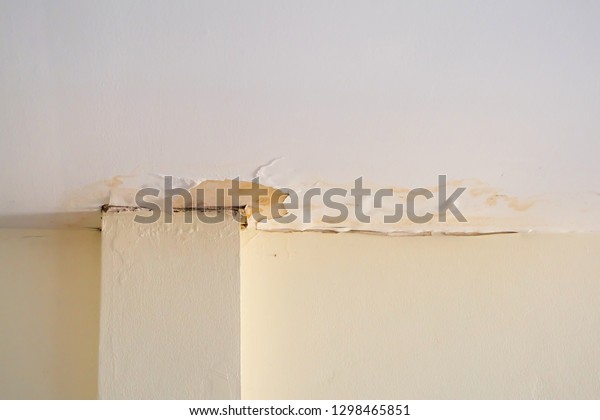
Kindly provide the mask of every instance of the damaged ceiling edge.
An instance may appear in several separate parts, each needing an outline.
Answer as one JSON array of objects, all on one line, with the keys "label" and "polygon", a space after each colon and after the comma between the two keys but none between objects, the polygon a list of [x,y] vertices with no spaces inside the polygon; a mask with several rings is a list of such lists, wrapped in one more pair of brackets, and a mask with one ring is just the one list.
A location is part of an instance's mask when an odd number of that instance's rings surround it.
[{"label": "damaged ceiling edge", "polygon": [[[304,232],[323,233],[332,233],[336,234],[345,233],[353,233],[373,235],[396,236],[407,237],[434,236],[438,235],[445,236],[485,236],[523,233],[525,232],[511,231],[469,232],[422,231],[391,231],[385,232],[367,229],[339,228],[314,228],[310,227],[303,229],[294,229],[266,230],[256,229],[256,224],[254,231],[262,231],[270,233],[300,233]],[[240,223],[242,230],[248,227],[246,211],[246,207],[191,207],[189,208],[173,208],[174,213],[190,211],[213,212],[230,212],[239,214],[243,216]],[[101,209],[101,213],[118,213],[144,211],[152,211],[152,209],[144,207],[103,205]]]},{"label": "damaged ceiling edge", "polygon": [[[250,226],[255,232],[276,233],[312,233],[335,234],[347,233],[373,235],[400,237],[428,237],[437,236],[460,237],[471,237],[501,235],[521,234],[542,233],[546,234],[587,233],[599,233],[596,231],[561,231],[550,229],[543,229],[535,230],[531,229],[511,230],[472,230],[458,231],[436,230],[389,230],[385,231],[356,227],[352,228],[348,227],[314,227],[294,228],[268,229],[260,228],[260,223],[249,224],[245,211],[246,207],[193,207],[189,208],[173,208],[174,213],[190,211],[213,212],[230,212],[240,214],[242,217],[240,225],[243,230]],[[151,211],[152,209],[143,207],[129,206],[119,206],[103,205],[101,211],[103,213],[116,213],[146,211]]]},{"label": "damaged ceiling edge", "polygon": [[[248,197],[235,202],[224,192],[231,188],[233,180],[205,180],[185,189],[192,195],[191,203],[178,195],[173,196],[173,211],[195,210],[200,211],[231,210],[242,213],[245,220],[244,226],[258,231],[273,232],[361,233],[394,236],[476,236],[521,233],[591,233],[600,231],[598,226],[586,225],[587,221],[595,220],[593,211],[579,211],[576,218],[572,209],[542,205],[549,201],[545,198],[525,199],[516,198],[474,180],[456,180],[447,182],[446,187],[451,189],[464,186],[465,192],[456,205],[464,212],[467,222],[459,222],[452,214],[448,214],[448,221],[432,221],[420,224],[411,222],[405,217],[396,223],[386,223],[383,216],[393,211],[398,201],[404,199],[409,189],[405,188],[393,188],[392,201],[381,208],[364,207],[365,211],[372,219],[369,223],[362,222],[350,212],[356,206],[352,197],[342,196],[338,203],[347,206],[349,217],[341,223],[335,224],[324,222],[321,218],[336,209],[327,208],[321,197],[281,213],[272,213],[273,204],[278,204],[280,209],[286,209],[287,189],[273,187],[246,181],[239,181],[239,189],[263,188],[268,193],[260,198]],[[111,190],[109,203],[103,206],[103,210],[124,211],[152,210],[148,207],[140,206],[135,203],[135,189],[123,188],[119,185]],[[415,204],[415,214],[431,213],[435,217],[440,216],[426,200]],[[581,215],[588,215],[585,224],[557,225],[550,222],[562,213],[562,220],[582,221]],[[292,213],[296,216],[294,221],[289,223],[280,222]],[[593,194],[597,202],[591,207],[600,209],[598,194]],[[308,189],[304,186],[298,189],[298,195],[302,196]],[[439,188],[435,186],[429,189],[435,197]],[[318,186],[325,190],[332,187],[320,182]],[[545,211],[548,207],[555,212],[551,218]],[[315,219],[307,220],[303,215],[308,212]],[[163,201],[164,197],[157,198],[154,203]],[[256,172],[260,175],[265,171],[261,168]],[[314,182],[310,188],[316,188]],[[272,165],[274,161],[265,166]]]},{"label": "damaged ceiling edge", "polygon": [[[150,209],[150,204],[163,204],[167,190],[173,191],[173,211],[190,210],[235,210],[244,214],[249,228],[269,232],[357,232],[370,234],[424,236],[440,234],[448,236],[474,236],[490,234],[525,233],[545,233],[600,232],[600,222],[596,216],[600,211],[600,192],[585,191],[556,195],[551,194],[531,196],[515,195],[503,189],[493,187],[476,178],[447,179],[444,184],[422,186],[431,193],[432,199],[414,200],[414,215],[432,214],[433,218],[426,223],[414,223],[405,216],[389,224],[385,217],[394,214],[398,204],[402,204],[406,214],[406,200],[411,188],[403,187],[363,185],[373,191],[391,190],[391,196],[385,196],[375,207],[372,195],[362,201],[361,211],[371,219],[366,223],[357,214],[358,202],[349,194],[334,197],[333,201],[347,209],[348,217],[338,223],[327,223],[322,217],[338,216],[338,210],[327,205],[324,195],[327,190],[340,189],[348,193],[356,184],[329,183],[318,179],[307,180],[306,174],[299,173],[279,156],[260,166],[251,174],[253,181],[240,181],[236,178],[214,179],[197,179],[157,174],[143,174],[116,176],[106,180],[96,182],[66,196],[58,210],[64,214],[88,212],[97,212],[97,222],[90,226],[89,218],[78,218],[87,222],[66,222],[62,227],[100,227],[100,207],[114,211],[132,211]],[[452,214],[447,212],[447,219],[442,222],[437,204],[442,194],[442,185],[449,195],[459,188],[465,189],[454,203],[467,222],[461,222]],[[242,190],[263,189],[266,193],[258,198],[246,196],[235,201],[226,193],[236,181]],[[145,187],[157,194],[143,202],[136,202],[136,194]],[[183,191],[191,197],[188,201],[176,193]],[[321,193],[306,199],[317,188]],[[297,203],[293,203],[292,193],[297,197]],[[281,212],[273,208],[274,204],[280,206]]]}]

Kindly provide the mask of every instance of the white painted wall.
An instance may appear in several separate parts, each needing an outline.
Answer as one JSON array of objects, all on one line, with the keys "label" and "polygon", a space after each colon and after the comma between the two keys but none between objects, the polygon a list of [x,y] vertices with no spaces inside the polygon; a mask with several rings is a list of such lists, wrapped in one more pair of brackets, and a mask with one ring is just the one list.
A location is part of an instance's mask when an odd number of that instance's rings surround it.
[{"label": "white painted wall", "polygon": [[600,84],[596,83],[600,68],[600,3],[580,1],[357,1],[282,2],[278,1],[161,1],[111,0],[98,2],[71,0],[43,1],[0,0],[0,175],[1,179],[0,226],[90,223],[70,213],[57,219],[57,213],[94,209],[106,202],[117,175],[167,174],[216,180],[238,175],[249,180],[260,166],[278,157],[286,158],[272,169],[277,186],[293,187],[317,181],[346,186],[359,176],[378,186],[425,187],[435,183],[439,173],[453,180],[474,178],[505,194],[541,200],[544,211],[535,217],[549,226],[562,226],[566,221],[587,220],[583,226],[566,225],[566,229],[600,228],[584,215],[600,211],[597,156],[600,152]]},{"label": "white painted wall", "polygon": [[184,223],[186,214],[176,213],[171,224],[161,220],[153,224],[135,223],[134,219],[139,212],[106,213],[103,218],[102,243],[102,278],[99,377],[99,398],[104,399],[238,399],[240,394],[240,224],[229,214],[225,216],[225,221],[218,224],[200,223],[194,216],[190,224]]},{"label": "white painted wall", "polygon": [[24,230],[0,229],[0,399],[95,399],[97,394],[98,344],[100,283],[100,233],[96,231],[52,230]]},{"label": "white painted wall", "polygon": [[599,235],[501,235],[482,237],[414,237],[406,238],[351,234],[243,232],[242,237],[242,397],[249,399],[533,399],[600,399],[600,260],[596,257],[600,244]]}]

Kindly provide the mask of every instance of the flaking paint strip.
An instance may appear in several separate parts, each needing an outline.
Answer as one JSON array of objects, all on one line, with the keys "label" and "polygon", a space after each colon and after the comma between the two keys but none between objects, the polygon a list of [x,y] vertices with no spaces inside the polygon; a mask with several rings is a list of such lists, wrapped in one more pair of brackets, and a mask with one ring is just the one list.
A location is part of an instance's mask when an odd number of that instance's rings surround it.
[{"label": "flaking paint strip", "polygon": [[[311,200],[309,206],[304,206],[304,201],[300,198],[298,209],[289,210],[298,216],[294,223],[282,224],[279,217],[288,215],[271,214],[272,197],[277,196],[280,203],[285,202],[286,196],[276,187],[253,183],[249,181],[240,181],[239,188],[244,189],[259,188],[266,189],[269,193],[257,200],[249,197],[242,199],[239,206],[233,206],[230,197],[225,193],[226,202],[224,206],[215,206],[218,190],[226,191],[231,188],[233,180],[224,180],[204,180],[189,188],[193,201],[187,208],[181,197],[174,197],[174,211],[198,210],[203,211],[226,210],[237,210],[245,216],[246,220],[242,227],[250,227],[257,230],[266,231],[288,232],[359,233],[395,236],[428,236],[440,234],[448,236],[481,236],[486,235],[537,232],[565,232],[581,231],[576,228],[565,229],[561,226],[553,226],[545,222],[545,208],[540,203],[547,204],[548,200],[541,197],[533,199],[522,199],[506,194],[502,191],[492,188],[477,180],[471,179],[448,181],[446,187],[467,187],[467,192],[461,199],[459,207],[467,219],[467,223],[459,223],[450,214],[447,222],[426,223],[422,224],[412,223],[405,217],[400,222],[393,224],[384,224],[381,215],[393,212],[392,205],[382,209],[371,209],[371,223],[362,223],[351,216],[343,224],[333,225],[324,222],[318,218],[329,213],[326,211],[336,211],[327,208],[321,200]],[[127,195],[132,189],[118,191],[120,183],[112,183],[116,185],[115,202],[131,203],[133,197]],[[393,190],[393,200],[404,199],[409,188],[399,187],[387,187]],[[140,210],[136,205],[110,205],[114,211]],[[317,181],[310,187],[320,187],[324,191],[335,186]],[[355,203],[347,196],[344,203],[352,214]],[[307,223],[303,222],[303,211],[309,210],[313,219]],[[571,214],[564,214],[563,220],[579,220]],[[273,165],[274,161],[259,169],[262,174]],[[592,204],[600,201],[596,192],[587,194],[595,200]],[[430,211],[434,216],[438,213],[432,208],[420,208],[421,212]],[[202,201],[197,201],[197,191],[202,191]],[[298,190],[300,195],[306,192],[306,186]],[[433,185],[430,190],[435,193],[439,188]],[[372,186],[364,186],[376,190]],[[347,191],[352,187],[345,187]],[[260,213],[263,217],[257,217]]]}]

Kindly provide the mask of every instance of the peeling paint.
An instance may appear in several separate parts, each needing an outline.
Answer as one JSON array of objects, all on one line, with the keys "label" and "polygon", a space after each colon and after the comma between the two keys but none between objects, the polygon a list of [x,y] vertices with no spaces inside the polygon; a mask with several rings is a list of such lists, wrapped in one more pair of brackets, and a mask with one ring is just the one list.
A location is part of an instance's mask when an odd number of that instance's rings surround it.
[{"label": "peeling paint", "polygon": [[[191,201],[186,203],[180,195],[173,195],[173,211],[189,209],[212,210],[217,209],[237,209],[245,218],[241,226],[263,231],[363,232],[390,235],[424,235],[440,233],[468,236],[480,234],[514,232],[600,232],[600,222],[596,216],[600,211],[600,194],[596,191],[571,192],[557,196],[553,194],[525,196],[492,186],[479,179],[473,178],[448,179],[446,185],[448,192],[461,187],[467,188],[455,203],[468,222],[458,222],[450,212],[445,222],[436,221],[439,214],[437,203],[440,193],[438,185],[379,185],[364,181],[364,187],[374,191],[388,189],[392,195],[382,199],[379,207],[375,206],[373,195],[358,203],[349,193],[354,184],[334,183],[315,178],[308,180],[304,174],[298,174],[284,157],[277,157],[256,168],[254,178],[260,185],[246,179],[238,183],[241,190],[264,189],[266,194],[257,199],[248,194],[240,196],[238,203],[226,193],[233,187],[234,179],[208,179],[171,176],[173,188],[181,188],[191,194]],[[125,175],[118,175],[90,184],[64,197],[62,209],[66,212],[81,211],[97,211],[99,204],[106,204],[116,211],[140,209],[134,197],[141,188],[151,188],[158,192],[157,196],[148,198],[146,202],[157,204],[164,209],[166,175],[133,173]],[[385,220],[385,216],[393,215],[398,204],[405,204],[409,191],[417,187],[430,190],[434,197],[429,200],[422,199],[415,202],[415,214],[431,213],[435,218],[424,224],[413,223],[407,218],[405,205],[403,217],[399,221],[391,223]],[[345,197],[337,195],[334,201],[348,210],[349,216],[339,224],[322,222],[324,216],[337,216],[338,211],[325,205],[323,192],[332,188],[341,188],[348,193]],[[365,223],[355,216],[359,206],[371,220]],[[291,200],[286,191],[291,191],[298,197],[297,208],[290,208]],[[306,193],[313,188],[321,189],[320,195],[304,200]],[[100,224],[86,222],[85,226],[95,227]],[[296,216],[292,222],[288,216]]]},{"label": "peeling paint", "polygon": [[[254,189],[266,190],[266,194],[257,198],[245,194],[240,196],[237,202],[226,193],[233,188],[233,180],[207,180],[200,183],[189,190],[192,196],[191,208],[204,208],[218,206],[226,208],[244,208],[244,215],[248,218],[254,217],[256,221],[276,218],[278,215],[273,206],[275,202],[279,203],[283,203],[288,195],[276,188],[254,183],[250,181],[240,181],[238,186],[242,190],[248,192]],[[187,207],[184,202],[182,197],[178,196],[173,202],[174,208],[178,208]],[[202,201],[198,202],[199,195],[203,197]],[[287,211],[283,211],[281,215],[286,215]],[[217,197],[220,192],[224,197]]]},{"label": "peeling paint", "polygon": [[[595,218],[594,208],[600,209],[600,199],[596,193],[588,193],[583,201],[580,194],[570,201],[586,204],[578,210],[542,196],[521,198],[490,186],[477,179],[465,179],[449,180],[446,185],[449,192],[456,188],[465,187],[466,191],[457,201],[457,207],[467,219],[466,223],[459,222],[449,213],[446,222],[438,221],[437,197],[440,189],[437,185],[424,186],[433,193],[433,199],[416,201],[415,214],[431,213],[434,217],[431,221],[421,224],[411,222],[404,214],[401,220],[391,223],[384,221],[385,216],[394,214],[395,206],[404,202],[411,188],[403,186],[387,186],[393,196],[383,199],[381,208],[373,206],[373,195],[361,203],[355,202],[354,196],[337,197],[336,202],[342,204],[348,209],[349,217],[339,224],[322,222],[323,216],[336,216],[336,210],[327,207],[323,200],[323,192],[331,188],[342,188],[349,192],[353,185],[338,185],[316,180],[290,189],[298,196],[297,208],[289,208],[290,200],[282,185],[267,183],[262,181],[276,179],[272,172],[281,165],[282,158],[277,158],[258,168],[255,174],[260,176],[261,184],[255,184],[251,181],[239,181],[239,188],[247,192],[252,189],[264,189],[267,193],[258,199],[247,193],[241,196],[237,203],[227,194],[233,185],[234,180],[198,180],[175,178],[173,188],[183,188],[191,194],[192,201],[187,203],[180,195],[173,195],[174,212],[189,209],[209,210],[228,209],[238,210],[245,217],[241,227],[265,231],[292,232],[310,231],[319,232],[357,232],[401,236],[426,236],[440,233],[457,236],[474,236],[488,234],[503,234],[515,232],[558,232],[581,231],[586,227],[595,226],[600,231],[600,224]],[[111,186],[109,204],[116,211],[134,210],[139,208],[134,199],[137,189],[132,187],[131,178],[115,177],[103,183]],[[144,185],[158,188],[164,179],[162,175],[147,176]],[[307,203],[302,197],[312,188],[320,188],[322,192]],[[361,205],[364,214],[370,217],[370,223],[361,222],[356,216],[357,203]],[[154,202],[162,206],[165,197],[164,188]],[[282,224],[283,216],[296,216],[295,220]],[[551,224],[558,217],[566,222],[562,225]],[[364,185],[374,191],[382,188],[372,185]],[[276,203],[287,209],[277,212]],[[309,212],[311,217],[309,221],[304,221]]]}]

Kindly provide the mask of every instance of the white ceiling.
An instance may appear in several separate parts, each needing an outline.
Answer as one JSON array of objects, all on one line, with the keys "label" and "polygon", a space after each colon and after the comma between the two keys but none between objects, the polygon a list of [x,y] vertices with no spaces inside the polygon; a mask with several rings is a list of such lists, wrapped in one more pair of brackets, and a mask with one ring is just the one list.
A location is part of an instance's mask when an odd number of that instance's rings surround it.
[{"label": "white ceiling", "polygon": [[196,179],[252,178],[261,166],[281,157],[269,171],[281,187],[316,181],[348,185],[359,175],[374,185],[411,187],[435,185],[439,173],[453,180],[470,179],[516,197],[542,199],[554,209],[535,213],[548,226],[593,230],[599,228],[593,217],[600,208],[600,77],[600,3],[580,1],[410,1],[225,1],[37,1],[1,0],[0,7],[0,173],[2,177],[0,226],[81,224],[78,213],[104,204],[114,176],[168,174]]}]

